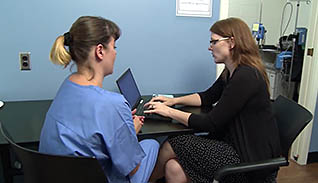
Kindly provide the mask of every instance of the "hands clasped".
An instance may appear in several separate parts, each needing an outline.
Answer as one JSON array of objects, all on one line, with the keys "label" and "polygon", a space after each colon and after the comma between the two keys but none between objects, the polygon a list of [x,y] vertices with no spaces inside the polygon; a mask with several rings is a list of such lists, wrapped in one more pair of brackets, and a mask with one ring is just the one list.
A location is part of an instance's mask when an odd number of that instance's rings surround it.
[{"label": "hands clasped", "polygon": [[139,116],[135,115],[136,111],[136,110],[135,108],[132,112],[133,120],[136,132],[137,133],[140,131],[144,123],[144,118],[146,117],[142,116]]}]

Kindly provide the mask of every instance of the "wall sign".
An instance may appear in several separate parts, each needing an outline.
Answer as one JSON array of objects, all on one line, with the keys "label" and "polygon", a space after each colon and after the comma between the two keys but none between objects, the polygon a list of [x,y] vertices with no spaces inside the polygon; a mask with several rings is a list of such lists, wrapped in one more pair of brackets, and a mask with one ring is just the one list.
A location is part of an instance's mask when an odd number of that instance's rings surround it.
[{"label": "wall sign", "polygon": [[211,17],[212,15],[212,0],[176,0],[176,15],[179,16],[184,16],[203,17]]}]

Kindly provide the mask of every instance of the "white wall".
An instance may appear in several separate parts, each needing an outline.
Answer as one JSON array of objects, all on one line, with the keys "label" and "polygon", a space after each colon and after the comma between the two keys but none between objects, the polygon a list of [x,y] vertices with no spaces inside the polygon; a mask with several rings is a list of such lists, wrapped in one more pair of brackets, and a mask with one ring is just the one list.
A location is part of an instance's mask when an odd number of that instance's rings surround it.
[{"label": "white wall", "polygon": [[[266,40],[265,45],[276,45],[280,36],[280,30],[282,14],[283,8],[288,0],[263,0],[262,17],[262,22],[265,27],[267,31],[266,36]],[[259,22],[260,18],[260,10],[261,0],[229,0],[229,17],[238,17],[242,19],[251,27],[253,23]],[[308,5],[304,2],[300,3],[298,22],[297,27],[308,27],[308,23],[310,10],[310,5]],[[292,2],[293,6],[293,11],[291,20],[288,28],[285,34],[286,35],[294,32],[295,25],[296,9],[297,9],[296,2]],[[290,6],[288,6],[285,11],[284,19],[283,24],[283,29],[284,29],[290,14]]]}]

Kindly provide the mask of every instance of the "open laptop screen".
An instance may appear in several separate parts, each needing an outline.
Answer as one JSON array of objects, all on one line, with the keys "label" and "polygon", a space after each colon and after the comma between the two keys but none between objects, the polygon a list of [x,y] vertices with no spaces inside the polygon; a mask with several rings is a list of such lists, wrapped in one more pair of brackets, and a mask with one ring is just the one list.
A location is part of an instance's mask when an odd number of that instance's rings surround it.
[{"label": "open laptop screen", "polygon": [[141,95],[139,91],[135,81],[131,72],[130,68],[124,72],[116,82],[120,91],[124,96],[129,103],[132,109],[136,107],[137,103],[141,97]]}]

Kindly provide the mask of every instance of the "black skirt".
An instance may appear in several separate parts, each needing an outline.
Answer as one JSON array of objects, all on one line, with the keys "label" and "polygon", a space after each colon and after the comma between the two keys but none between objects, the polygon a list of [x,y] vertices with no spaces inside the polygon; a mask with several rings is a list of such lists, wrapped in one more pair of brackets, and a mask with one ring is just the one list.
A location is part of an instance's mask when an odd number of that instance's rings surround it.
[{"label": "black skirt", "polygon": [[[226,165],[230,165],[240,163],[240,159],[234,148],[230,144],[223,141],[215,140],[208,136],[184,135],[169,138],[168,141],[171,145],[173,149],[176,154],[178,161],[184,170],[194,183],[209,183],[213,182],[214,173],[217,169]],[[234,174],[226,177],[222,182],[230,183],[234,182],[238,183],[247,182],[247,177],[243,174]]]}]

